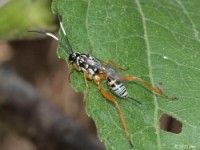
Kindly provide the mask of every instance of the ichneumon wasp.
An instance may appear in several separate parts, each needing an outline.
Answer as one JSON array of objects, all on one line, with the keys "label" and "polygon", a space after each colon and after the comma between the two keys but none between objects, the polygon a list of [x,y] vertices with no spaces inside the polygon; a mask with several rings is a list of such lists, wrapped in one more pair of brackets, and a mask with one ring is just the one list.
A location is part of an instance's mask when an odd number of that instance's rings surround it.
[{"label": "ichneumon wasp", "polygon": [[93,81],[96,85],[98,89],[105,98],[107,100],[113,103],[115,106],[119,114],[123,128],[130,145],[132,145],[131,139],[128,130],[125,118],[122,111],[120,106],[113,95],[109,93],[101,86],[101,82],[102,80],[106,81],[107,84],[112,93],[114,93],[117,97],[125,99],[131,99],[135,101],[140,104],[142,104],[140,102],[136,100],[129,96],[123,81],[128,81],[135,80],[140,82],[151,90],[156,94],[164,97],[168,99],[174,99],[174,97],[170,97],[165,94],[160,90],[154,87],[142,79],[136,76],[128,75],[123,75],[118,72],[118,70],[125,70],[127,69],[120,68],[120,66],[111,61],[104,61],[104,62],[98,59],[90,54],[87,54],[78,52],[74,52],[71,46],[64,28],[63,24],[61,20],[61,16],[58,15],[60,26],[62,33],[64,36],[66,41],[66,45],[60,41],[60,39],[53,34],[51,33],[39,30],[31,30],[27,32],[34,32],[48,36],[58,41],[62,48],[66,50],[69,55],[68,60],[68,64],[70,67],[69,80],[70,76],[74,70],[81,72],[82,72],[84,77],[86,89],[84,94],[84,98],[85,100],[87,94],[88,88],[88,80],[93,80]]}]

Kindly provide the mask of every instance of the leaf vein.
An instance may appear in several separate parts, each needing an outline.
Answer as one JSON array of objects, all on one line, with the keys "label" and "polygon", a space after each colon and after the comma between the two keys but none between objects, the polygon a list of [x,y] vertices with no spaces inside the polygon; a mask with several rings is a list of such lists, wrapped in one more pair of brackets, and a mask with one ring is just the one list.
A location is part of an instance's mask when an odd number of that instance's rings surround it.
[{"label": "leaf vein", "polygon": [[[151,83],[153,84],[153,77],[152,70],[151,66],[152,66],[151,58],[151,54],[150,51],[151,53],[150,45],[148,37],[148,34],[146,22],[146,18],[141,5],[139,0],[136,0],[136,4],[138,8],[138,10],[140,14],[142,19],[142,23],[144,32],[144,40],[146,44],[147,52],[148,65],[149,71],[149,75]],[[156,132],[157,142],[158,149],[162,149],[161,146],[162,148],[161,144],[159,131],[157,119],[158,117],[158,106],[157,99],[155,95],[153,95],[154,103],[155,107],[154,116],[154,126],[156,131],[154,132]]]},{"label": "leaf vein", "polygon": [[176,1],[179,5],[180,7],[183,11],[183,12],[189,20],[192,26],[192,28],[194,33],[194,37],[197,38],[197,39],[200,43],[200,40],[199,33],[195,24],[190,16],[188,12],[180,0],[176,0]]}]

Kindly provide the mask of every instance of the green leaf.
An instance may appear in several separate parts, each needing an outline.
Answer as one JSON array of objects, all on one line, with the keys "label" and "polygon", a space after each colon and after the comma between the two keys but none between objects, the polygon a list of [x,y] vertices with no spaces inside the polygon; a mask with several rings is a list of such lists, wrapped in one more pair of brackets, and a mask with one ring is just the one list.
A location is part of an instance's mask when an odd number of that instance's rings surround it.
[{"label": "green leaf", "polygon": [[57,27],[55,21],[55,17],[52,13],[50,8],[51,2],[50,0],[40,0],[42,1],[36,0],[8,0],[8,1],[2,4],[1,2],[0,11],[0,25],[1,23],[0,30],[0,39],[8,40],[23,39],[32,37],[34,34],[27,33],[27,30],[36,29],[41,29],[49,31],[55,31]]},{"label": "green leaf", "polygon": [[[127,75],[135,75],[149,82],[155,86],[161,81],[164,85],[164,92],[171,96],[176,96],[180,99],[176,101],[170,101],[161,97],[157,97],[141,85],[134,82],[128,82],[126,85],[130,96],[142,102],[142,106],[138,107],[134,103],[122,99],[116,98],[122,109],[128,125],[128,129],[132,139],[135,149],[144,150],[151,150],[194,149],[200,149],[200,144],[199,140],[200,134],[200,94],[199,90],[200,84],[199,80],[200,74],[200,51],[200,37],[199,33],[200,27],[200,10],[198,7],[199,1],[195,0],[191,1],[187,0],[166,1],[152,0],[147,1],[143,0],[120,0],[116,1],[112,0],[108,1],[102,0],[84,0],[80,1],[64,0],[53,0],[53,10],[56,10],[63,15],[64,25],[74,51],[78,50],[84,53],[88,53],[89,49],[93,49],[93,55],[102,60],[111,60],[117,63],[122,67],[129,67],[128,71],[121,73]],[[108,149],[131,149],[126,138],[115,106],[107,101],[102,96],[93,82],[89,82],[89,90],[86,102],[87,112],[95,121],[98,131],[99,138],[103,141]],[[183,124],[181,134],[175,134],[163,131],[159,129],[159,119],[163,113],[171,115]],[[71,79],[75,90],[84,92],[85,88],[83,74],[79,72],[74,72]],[[58,53],[59,57],[67,59],[68,56],[65,50],[59,49]],[[109,91],[104,82],[104,87]]]}]

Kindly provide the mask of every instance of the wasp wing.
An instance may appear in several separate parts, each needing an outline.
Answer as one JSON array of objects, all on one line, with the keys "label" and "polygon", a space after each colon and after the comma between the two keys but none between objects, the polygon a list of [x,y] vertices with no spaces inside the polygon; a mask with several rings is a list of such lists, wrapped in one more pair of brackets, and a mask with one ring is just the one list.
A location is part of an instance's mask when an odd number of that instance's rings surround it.
[{"label": "wasp wing", "polygon": [[123,77],[124,76],[120,74],[119,69],[114,66],[111,64],[106,63],[97,58],[92,56],[93,57],[89,57],[89,59],[85,60],[88,65],[92,68],[96,68],[98,69],[100,73],[102,73],[106,74],[106,76],[113,79],[113,80],[117,80],[121,82],[125,81]]}]

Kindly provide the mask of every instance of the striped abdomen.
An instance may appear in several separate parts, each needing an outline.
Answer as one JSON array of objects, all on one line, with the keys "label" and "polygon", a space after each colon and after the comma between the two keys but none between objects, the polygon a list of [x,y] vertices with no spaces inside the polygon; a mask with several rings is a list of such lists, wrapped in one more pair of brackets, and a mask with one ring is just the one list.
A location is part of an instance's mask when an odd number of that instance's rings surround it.
[{"label": "striped abdomen", "polygon": [[107,77],[107,83],[112,92],[119,97],[124,98],[128,98],[128,94],[126,88],[123,84],[123,83],[111,77]]}]

